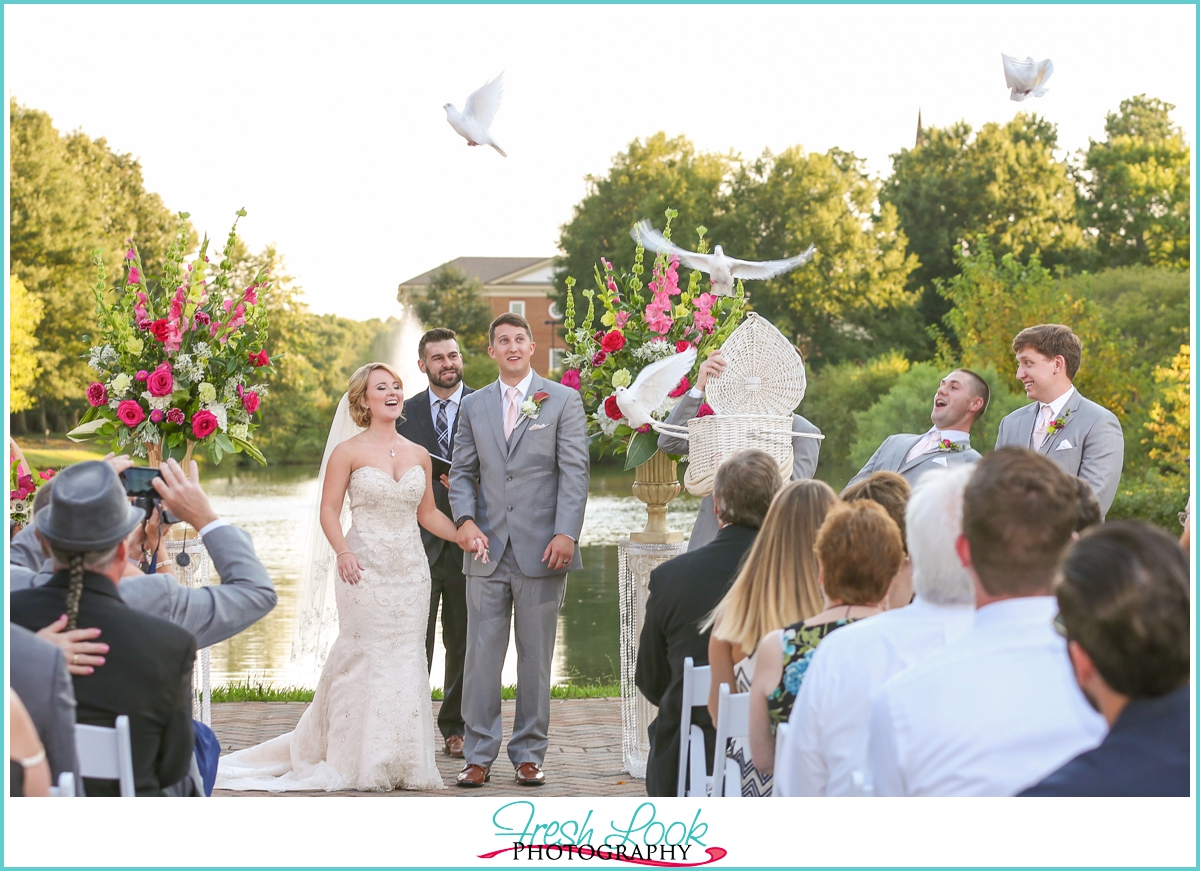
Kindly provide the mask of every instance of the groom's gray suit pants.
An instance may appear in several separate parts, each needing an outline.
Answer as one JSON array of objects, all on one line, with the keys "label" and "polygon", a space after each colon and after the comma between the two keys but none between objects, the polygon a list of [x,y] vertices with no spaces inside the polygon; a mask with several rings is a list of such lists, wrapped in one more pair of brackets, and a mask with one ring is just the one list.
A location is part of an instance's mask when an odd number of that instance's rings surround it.
[{"label": "groom's gray suit pants", "polygon": [[548,743],[551,666],[559,613],[565,594],[567,574],[535,578],[523,576],[509,543],[491,576],[467,576],[468,624],[462,711],[465,723],[464,762],[490,767],[497,757],[502,741],[501,692],[502,671],[510,635],[510,616],[515,622],[518,684],[513,730],[506,749],[514,767],[526,762],[543,763]]}]

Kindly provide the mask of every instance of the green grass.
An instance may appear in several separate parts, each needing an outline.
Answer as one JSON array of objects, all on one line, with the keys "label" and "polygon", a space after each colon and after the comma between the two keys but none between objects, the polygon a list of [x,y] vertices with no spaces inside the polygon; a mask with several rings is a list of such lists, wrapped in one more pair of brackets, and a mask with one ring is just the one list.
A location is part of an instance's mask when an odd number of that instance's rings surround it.
[{"label": "green grass", "polygon": [[[212,688],[212,703],[245,702],[312,702],[313,690],[295,686],[275,687],[245,680]],[[566,684],[551,686],[551,699],[563,699],[616,698],[620,696],[620,684],[595,682],[588,684]],[[505,700],[511,700],[516,698],[516,685],[502,686],[501,697]],[[437,702],[445,697],[441,687],[432,689],[431,698]]]},{"label": "green grass", "polygon": [[21,437],[18,442],[28,462],[36,469],[43,470],[48,467],[59,469],[66,465],[89,460],[100,459],[107,453],[107,449],[93,443],[75,443],[63,438],[57,437],[47,440],[40,437]]}]

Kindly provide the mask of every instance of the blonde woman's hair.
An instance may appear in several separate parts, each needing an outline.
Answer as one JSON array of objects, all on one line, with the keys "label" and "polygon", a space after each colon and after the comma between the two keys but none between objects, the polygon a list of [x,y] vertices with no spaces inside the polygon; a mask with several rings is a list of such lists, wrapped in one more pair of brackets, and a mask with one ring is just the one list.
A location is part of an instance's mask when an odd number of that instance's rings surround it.
[{"label": "blonde woman's hair", "polygon": [[349,381],[348,392],[349,413],[357,426],[364,427],[370,426],[371,414],[364,399],[370,374],[374,371],[381,369],[386,371],[403,387],[402,379],[396,370],[389,364],[381,362],[372,362],[362,366],[354,372]]},{"label": "blonde woman's hair", "polygon": [[828,513],[839,501],[834,491],[821,480],[804,480],[789,483],[781,489],[772,502],[745,563],[726,595],[702,624],[701,631],[712,628],[714,637],[737,645],[748,655],[755,649],[759,640],[767,633],[804,620],[822,611],[824,604],[818,581],[818,568],[814,548],[818,531]]}]

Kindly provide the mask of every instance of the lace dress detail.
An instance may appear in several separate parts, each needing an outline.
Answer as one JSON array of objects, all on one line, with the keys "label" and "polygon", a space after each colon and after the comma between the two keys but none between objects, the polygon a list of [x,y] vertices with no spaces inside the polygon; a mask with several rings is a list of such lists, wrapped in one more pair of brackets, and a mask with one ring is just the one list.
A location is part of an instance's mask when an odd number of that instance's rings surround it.
[{"label": "lace dress detail", "polygon": [[424,469],[415,465],[396,481],[385,470],[364,466],[351,473],[348,490],[353,524],[345,539],[364,567],[358,585],[337,581],[336,592],[339,632],[322,670],[312,702],[293,732],[221,758],[216,784],[219,789],[284,791],[302,789],[347,790],[435,789],[444,787],[436,767],[433,723],[425,645],[430,589],[430,572],[415,513],[425,489]]}]

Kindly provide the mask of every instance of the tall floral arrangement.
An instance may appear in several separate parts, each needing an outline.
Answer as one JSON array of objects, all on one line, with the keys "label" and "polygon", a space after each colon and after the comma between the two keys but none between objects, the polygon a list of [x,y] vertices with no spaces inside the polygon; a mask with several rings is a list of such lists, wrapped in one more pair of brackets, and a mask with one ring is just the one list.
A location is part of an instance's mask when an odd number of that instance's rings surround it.
[{"label": "tall floral arrangement", "polygon": [[[652,262],[650,283],[643,285],[646,252],[639,240],[631,269],[622,271],[603,258],[595,270],[595,288],[580,291],[588,308],[577,327],[574,277],[567,277],[567,305],[564,322],[565,339],[568,349],[562,383],[579,391],[588,415],[590,438],[625,454],[627,469],[647,461],[656,449],[657,435],[646,425],[635,431],[619,410],[614,394],[617,387],[629,387],[646,365],[695,346],[698,360],[702,361],[710,351],[719,347],[742,319],[747,304],[741,281],[732,297],[717,296],[701,288],[702,273],[692,270],[685,289],[679,286],[679,260],[659,253]],[[652,416],[663,421],[694,382],[695,372],[686,375]],[[705,226],[696,228],[699,253],[707,252]],[[668,208],[663,236],[671,238],[671,223],[678,213]],[[593,332],[597,313],[602,329]]]},{"label": "tall floral arrangement", "polygon": [[266,378],[272,364],[267,349],[267,315],[259,299],[271,285],[265,269],[259,272],[247,288],[231,286],[232,255],[238,219],[247,213],[239,209],[219,263],[214,270],[207,255],[209,240],[206,236],[194,260],[185,262],[187,213],[179,213],[180,227],[167,253],[161,276],[153,281],[146,275],[136,243],[128,239],[123,264],[124,280],[115,305],[110,299],[104,263],[100,251],[92,252],[98,276],[94,286],[98,330],[87,360],[98,377],[85,391],[90,408],[78,428],[69,434],[75,440],[95,439],[119,452],[130,451],[134,456],[190,454],[195,447],[206,448],[215,464],[228,454],[244,453],[265,466],[266,460],[252,441],[261,417],[260,405],[268,390]]}]

